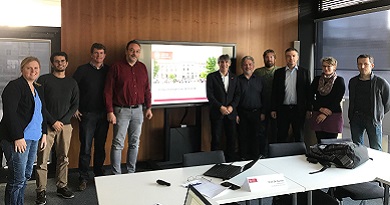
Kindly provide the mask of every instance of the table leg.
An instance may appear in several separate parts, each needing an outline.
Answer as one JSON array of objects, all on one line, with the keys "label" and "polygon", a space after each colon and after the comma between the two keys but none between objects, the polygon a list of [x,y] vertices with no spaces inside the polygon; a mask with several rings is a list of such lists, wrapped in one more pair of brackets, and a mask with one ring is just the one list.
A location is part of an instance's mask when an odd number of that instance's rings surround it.
[{"label": "table leg", "polygon": [[308,191],[307,194],[307,205],[312,205],[312,191]]},{"label": "table leg", "polygon": [[297,205],[297,193],[293,193],[295,194],[292,194],[292,205]]},{"label": "table leg", "polygon": [[383,182],[384,186],[384,199],[383,203],[384,205],[388,205],[389,203],[389,185],[384,183]]}]

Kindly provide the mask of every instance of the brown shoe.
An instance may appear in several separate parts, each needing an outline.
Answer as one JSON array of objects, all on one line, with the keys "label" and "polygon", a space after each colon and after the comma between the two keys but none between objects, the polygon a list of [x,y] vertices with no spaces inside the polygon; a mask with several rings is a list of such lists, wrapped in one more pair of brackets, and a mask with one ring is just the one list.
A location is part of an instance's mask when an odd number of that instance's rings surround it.
[{"label": "brown shoe", "polygon": [[85,190],[87,186],[87,182],[85,181],[83,181],[79,184],[78,191],[84,191]]}]

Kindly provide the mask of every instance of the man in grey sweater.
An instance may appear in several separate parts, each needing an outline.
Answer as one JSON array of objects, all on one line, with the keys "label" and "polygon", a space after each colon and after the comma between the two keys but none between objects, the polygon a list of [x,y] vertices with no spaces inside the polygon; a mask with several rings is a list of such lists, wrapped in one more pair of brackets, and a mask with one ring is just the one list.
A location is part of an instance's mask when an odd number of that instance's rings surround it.
[{"label": "man in grey sweater", "polygon": [[389,96],[390,94],[389,83],[384,79],[372,73],[372,69],[374,68],[374,58],[367,54],[362,54],[357,57],[357,64],[360,74],[352,78],[349,82],[349,106],[348,115],[350,122],[352,140],[356,143],[364,144],[364,131],[368,133],[369,144],[372,149],[382,150],[382,121],[385,114],[390,110],[390,100]]}]

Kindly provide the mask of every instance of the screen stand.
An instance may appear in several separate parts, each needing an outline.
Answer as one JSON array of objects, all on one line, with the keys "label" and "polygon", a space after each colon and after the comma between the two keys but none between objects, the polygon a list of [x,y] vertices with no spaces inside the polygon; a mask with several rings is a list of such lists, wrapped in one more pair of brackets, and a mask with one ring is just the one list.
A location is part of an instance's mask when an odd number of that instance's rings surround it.
[{"label": "screen stand", "polygon": [[164,108],[164,122],[165,144],[165,161],[158,164],[159,166],[170,165],[176,164],[181,166],[183,154],[188,153],[201,151],[201,106],[196,106],[195,109],[196,109],[195,118],[196,116],[195,125],[188,125],[184,127],[183,126],[179,127],[171,127],[169,121],[170,123],[170,108]]}]

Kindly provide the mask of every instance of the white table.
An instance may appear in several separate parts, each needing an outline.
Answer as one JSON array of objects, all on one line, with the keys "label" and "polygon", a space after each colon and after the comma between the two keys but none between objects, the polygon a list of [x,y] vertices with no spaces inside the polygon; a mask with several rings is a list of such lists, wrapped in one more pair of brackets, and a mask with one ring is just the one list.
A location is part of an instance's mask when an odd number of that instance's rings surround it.
[{"label": "white table", "polygon": [[[101,205],[111,205],[132,204],[153,205],[157,204],[166,205],[182,205],[186,194],[186,189],[180,185],[185,183],[188,177],[201,175],[212,166],[210,165],[201,166],[162,170],[129,174],[116,175],[97,177],[95,179],[98,202]],[[303,187],[292,181],[287,179],[286,182],[286,189],[282,189],[278,190],[261,192],[250,192],[242,189],[236,190],[226,190],[215,198],[209,200],[215,203],[222,204],[232,202],[242,201],[272,196],[284,194],[288,194],[305,191]],[[244,180],[245,176],[255,176],[267,174],[275,174],[276,172],[258,163],[250,169],[237,176],[234,180]],[[167,187],[156,184],[156,179],[161,179],[171,183],[171,186]],[[212,178],[212,182],[220,183],[221,179]]]},{"label": "white table", "polygon": [[346,185],[359,183],[374,180],[376,176],[372,172],[372,166],[375,164],[371,161],[368,161],[365,163],[354,169],[348,169],[336,168],[332,167],[325,170],[325,171],[313,174],[308,174],[321,169],[323,165],[309,163],[304,155],[295,155],[297,156],[292,156],[276,158],[264,159],[260,163],[269,168],[279,173],[283,174],[288,178],[305,187],[305,191],[315,190],[320,189]]},{"label": "white table", "polygon": [[[229,180],[238,185],[242,185],[246,177],[280,173],[284,174],[288,188],[283,189],[255,192],[250,192],[242,189],[236,190],[228,190],[214,198],[209,200],[215,203],[221,204],[286,194],[309,191],[320,189],[347,185],[371,181],[377,179],[387,184],[387,191],[390,183],[390,154],[369,149],[369,156],[374,158],[354,169],[329,168],[323,172],[312,174],[309,173],[323,168],[320,164],[312,164],[306,161],[306,157],[302,155],[265,159],[259,160],[252,168]],[[100,205],[113,204],[117,205],[124,204],[132,204],[153,205],[158,203],[164,205],[182,205],[184,201],[186,190],[180,185],[186,182],[187,178],[201,175],[212,166],[210,165],[201,166],[162,170],[129,174],[106,176],[95,178],[98,201]],[[172,183],[170,187],[162,186],[155,183],[158,178]],[[213,182],[220,183],[221,179],[212,178]],[[309,193],[308,202],[311,203],[311,196]],[[245,162],[241,162],[237,164],[242,164]],[[385,204],[387,205],[388,197]]]},{"label": "white table", "polygon": [[[390,156],[388,153],[382,152],[368,148],[369,156],[374,160],[369,160],[355,169],[350,169],[336,168],[332,167],[325,170],[325,171],[313,174],[308,173],[322,169],[322,165],[309,163],[304,155],[300,155],[284,157],[264,159],[260,161],[261,164],[277,172],[285,175],[285,177],[305,187],[305,191],[309,191],[326,188],[341,186],[371,181],[377,179],[381,180],[386,183],[386,178],[388,185],[390,180]],[[311,204],[310,195],[309,198],[308,204]]]}]

